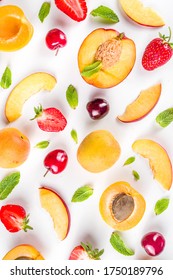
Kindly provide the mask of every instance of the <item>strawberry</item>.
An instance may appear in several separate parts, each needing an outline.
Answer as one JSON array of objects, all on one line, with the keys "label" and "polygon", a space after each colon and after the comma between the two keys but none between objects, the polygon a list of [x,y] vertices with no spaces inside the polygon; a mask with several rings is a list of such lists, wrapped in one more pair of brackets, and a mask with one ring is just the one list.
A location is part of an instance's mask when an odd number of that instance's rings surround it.
[{"label": "strawberry", "polygon": [[69,260],[100,260],[100,257],[104,252],[103,248],[100,252],[98,249],[92,249],[92,245],[88,243],[86,244],[85,245],[82,241],[81,244],[81,245],[75,247],[72,251],[70,255]]},{"label": "strawberry", "polygon": [[30,120],[37,119],[37,123],[40,129],[44,131],[51,132],[57,132],[62,131],[65,127],[67,123],[67,122],[65,118],[61,112],[57,109],[55,108],[51,108],[43,109],[41,105],[36,108],[34,106],[35,116]]},{"label": "strawberry", "polygon": [[173,43],[170,43],[171,35],[171,30],[169,27],[169,36],[161,35],[163,34],[159,33],[159,38],[156,38],[151,41],[147,46],[144,52],[142,59],[142,64],[145,69],[149,71],[153,70],[163,65],[168,62],[171,58],[173,54]]},{"label": "strawberry", "polygon": [[86,1],[84,0],[55,0],[55,4],[57,7],[59,9],[67,15],[72,19],[78,22],[79,22],[85,19],[87,14],[87,8]]},{"label": "strawberry", "polygon": [[26,215],[25,209],[21,206],[20,205],[8,204],[9,205],[2,206],[0,212],[0,219],[1,221],[9,232],[17,232],[21,230],[24,230],[25,232],[29,229],[33,229],[32,227],[28,225],[29,221],[29,215]]}]

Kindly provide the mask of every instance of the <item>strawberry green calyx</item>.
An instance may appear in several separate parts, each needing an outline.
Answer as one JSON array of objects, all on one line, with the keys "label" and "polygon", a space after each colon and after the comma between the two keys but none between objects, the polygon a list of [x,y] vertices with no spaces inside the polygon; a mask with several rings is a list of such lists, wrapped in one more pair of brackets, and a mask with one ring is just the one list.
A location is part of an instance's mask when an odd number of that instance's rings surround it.
[{"label": "strawberry green calyx", "polygon": [[26,233],[27,231],[28,230],[33,230],[33,228],[32,227],[28,225],[29,221],[29,213],[23,220],[22,224],[22,228]]},{"label": "strawberry green calyx", "polygon": [[162,35],[159,31],[159,36],[163,41],[163,43],[167,43],[173,50],[173,43],[170,42],[172,36],[172,32],[170,27],[168,27],[169,31],[169,35],[167,36],[166,37],[163,33]]},{"label": "strawberry green calyx", "polygon": [[104,253],[104,249],[100,250],[100,251],[96,248],[97,249],[92,249],[92,245],[90,243],[84,244],[86,243],[81,242],[81,245],[88,255],[90,259],[95,260],[100,260],[100,256]]},{"label": "strawberry green calyx", "polygon": [[33,120],[41,116],[43,112],[43,108],[42,105],[37,106],[39,107],[34,107],[35,116],[31,119],[29,120]]}]

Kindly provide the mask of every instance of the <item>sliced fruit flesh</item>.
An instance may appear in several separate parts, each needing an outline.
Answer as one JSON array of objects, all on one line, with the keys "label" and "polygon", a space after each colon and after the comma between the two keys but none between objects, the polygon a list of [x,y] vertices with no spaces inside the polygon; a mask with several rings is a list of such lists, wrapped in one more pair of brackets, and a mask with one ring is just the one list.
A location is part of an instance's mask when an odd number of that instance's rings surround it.
[{"label": "sliced fruit flesh", "polygon": [[155,179],[167,190],[171,189],[172,181],[172,165],[169,157],[166,151],[161,145],[154,141],[149,139],[138,139],[140,140],[136,140],[133,144],[132,147],[134,151],[135,152],[139,154],[145,158],[149,159],[149,163]]},{"label": "sliced fruit flesh", "polygon": [[160,15],[156,13],[153,9],[149,7],[145,7],[141,1],[137,0],[130,0],[132,1],[126,0],[120,0],[120,3],[122,7],[125,12],[131,19],[140,24],[148,26],[162,26],[166,24],[164,22]]},{"label": "sliced fruit flesh", "polygon": [[40,199],[42,207],[49,213],[52,219],[55,231],[57,234],[59,239],[62,240],[66,238],[69,228],[69,220],[68,211],[65,205],[62,200],[58,195],[53,192],[48,190],[49,189],[40,188]]},{"label": "sliced fruit flesh", "polygon": [[9,16],[4,17],[6,18],[1,18],[0,21],[0,36],[1,40],[5,40],[5,41],[10,39],[14,37],[18,34],[19,31],[21,26],[21,22],[20,18]]},{"label": "sliced fruit flesh", "polygon": [[112,211],[113,215],[117,221],[121,222],[127,219],[132,213],[134,209],[135,205],[134,206],[134,201],[133,197],[124,193],[121,193],[117,195],[116,196],[113,200],[112,205]]},{"label": "sliced fruit flesh", "polygon": [[31,245],[27,244],[23,244],[19,245],[10,250],[3,258],[3,260],[44,260],[44,259],[40,253]]},{"label": "sliced fruit flesh", "polygon": [[141,91],[139,96],[130,104],[126,107],[125,111],[122,116],[118,116],[118,119],[124,122],[129,122],[141,119],[142,118],[145,116],[154,108],[158,101],[161,94],[161,84],[157,84],[157,85],[151,87],[145,90]]},{"label": "sliced fruit flesh", "polygon": [[[86,82],[101,88],[111,87],[121,82],[129,73],[133,67],[136,57],[136,48],[134,42],[127,38],[121,39],[121,54],[118,61],[112,66],[106,69],[102,69],[98,72],[89,77],[85,77]],[[79,50],[78,57],[79,69],[81,73],[85,67],[91,64],[95,61],[95,56],[98,49],[102,44],[108,41],[116,38],[119,34],[118,32],[112,29],[105,29],[101,28],[96,30],[89,34],[82,44]],[[104,86],[102,85],[104,80]]]},{"label": "sliced fruit flesh", "polygon": [[19,257],[18,257],[14,260],[32,260],[34,259],[29,257],[23,256]]},{"label": "sliced fruit flesh", "polygon": [[15,120],[21,116],[23,106],[26,101],[34,94],[44,89],[48,91],[52,90],[56,83],[56,78],[51,75],[47,73],[43,72],[38,72],[28,76],[25,78],[18,84],[16,86],[11,92],[8,98],[6,103],[5,114],[9,122],[15,121]]}]

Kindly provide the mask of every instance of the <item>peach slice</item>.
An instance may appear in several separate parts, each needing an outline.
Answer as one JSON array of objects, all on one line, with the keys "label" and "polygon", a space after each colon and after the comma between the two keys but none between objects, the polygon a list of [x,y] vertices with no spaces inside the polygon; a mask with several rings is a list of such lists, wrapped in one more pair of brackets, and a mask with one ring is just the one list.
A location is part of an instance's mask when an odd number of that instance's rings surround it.
[{"label": "peach slice", "polygon": [[[134,65],[136,58],[136,50],[135,43],[130,39],[125,36],[124,33],[120,33],[113,29],[108,29],[100,28],[93,31],[85,38],[80,47],[78,54],[78,64],[80,72],[84,80],[88,83],[96,87],[101,88],[109,88],[114,86],[118,84],[124,80],[128,75],[132,69]],[[86,67],[91,65],[95,62],[100,62],[100,67],[98,71],[94,73],[89,76],[83,74]]]},{"label": "peach slice", "polygon": [[139,154],[145,158],[149,159],[149,164],[152,170],[155,179],[162,185],[164,189],[168,190],[171,188],[172,182],[172,165],[169,157],[166,151],[161,145],[154,141],[149,139],[141,139],[137,140],[133,143],[132,148],[135,152]]},{"label": "peach slice", "polygon": [[158,101],[160,97],[161,93],[161,84],[158,84],[151,87],[141,91],[139,95],[132,103],[127,106],[124,113],[120,116],[118,116],[118,119],[123,122],[132,122],[137,121],[143,118],[144,117],[154,108]]},{"label": "peach slice", "polygon": [[20,49],[27,45],[31,39],[33,35],[33,28],[32,24],[28,21],[22,9],[17,6],[13,5],[6,5],[0,7],[0,51],[15,51]]},{"label": "peach slice", "polygon": [[129,18],[139,24],[152,27],[159,27],[165,25],[165,23],[164,21],[158,13],[151,8],[149,7],[145,7],[140,0],[130,0],[132,1],[126,0],[119,0],[120,4],[121,4],[122,8]]},{"label": "peach slice", "polygon": [[36,93],[40,92],[41,90],[50,91],[53,89],[57,82],[55,77],[45,72],[37,72],[28,76],[19,82],[14,88],[11,92],[6,102],[5,109],[5,113],[6,117],[9,122],[13,122],[14,121],[20,117],[22,113],[22,109],[24,104],[30,97]]},{"label": "peach slice", "polygon": [[10,250],[3,258],[3,260],[44,260],[43,256],[38,252],[36,248],[35,249],[32,245],[26,244],[23,244],[19,245]]},{"label": "peach slice", "polygon": [[132,228],[138,224],[142,218],[144,214],[146,206],[145,200],[141,194],[131,187],[129,183],[122,181],[114,183],[107,188],[102,194],[100,199],[99,206],[100,213],[103,219],[108,225],[117,230],[122,230],[120,231],[128,230]]},{"label": "peach slice", "polygon": [[118,159],[120,155],[121,151],[120,145],[114,137],[109,131],[105,130],[95,130],[87,135],[80,144],[77,151],[77,157],[78,161],[84,169],[85,169],[90,172],[96,173],[101,172],[111,167]]},{"label": "peach slice", "polygon": [[5,168],[14,168],[19,166],[24,163],[27,159],[29,155],[30,151],[30,142],[28,138],[21,132],[16,128],[11,127],[7,127],[0,130],[0,167]]},{"label": "peach slice", "polygon": [[64,240],[66,238],[69,231],[70,225],[70,216],[68,208],[66,204],[62,198],[55,192],[50,189],[42,187],[39,190],[40,199],[41,205],[50,215],[52,219],[54,224],[54,228],[60,240]]}]

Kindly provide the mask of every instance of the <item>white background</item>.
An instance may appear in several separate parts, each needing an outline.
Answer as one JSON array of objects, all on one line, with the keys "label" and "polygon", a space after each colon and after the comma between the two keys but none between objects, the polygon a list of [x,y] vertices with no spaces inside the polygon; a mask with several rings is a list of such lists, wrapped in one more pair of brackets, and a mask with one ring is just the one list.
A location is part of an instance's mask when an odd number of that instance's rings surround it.
[{"label": "white background", "polygon": [[[13,81],[11,87],[6,90],[1,89],[0,115],[0,127],[15,127],[19,129],[29,137],[31,144],[31,152],[27,161],[17,169],[21,172],[20,184],[16,187],[6,200],[0,202],[0,206],[11,203],[22,205],[30,215],[30,224],[35,230],[27,232],[9,233],[1,223],[0,228],[0,260],[11,249],[17,245],[27,243],[36,247],[47,260],[67,260],[71,250],[82,242],[89,242],[99,249],[105,248],[102,260],[141,260],[148,259],[163,260],[173,259],[173,237],[172,214],[173,209],[172,190],[166,191],[154,180],[147,161],[136,155],[136,161],[131,165],[122,167],[125,160],[129,157],[134,155],[131,146],[136,139],[145,137],[156,141],[165,147],[172,161],[173,154],[172,139],[172,124],[164,129],[158,126],[155,121],[157,114],[172,105],[173,86],[172,75],[173,61],[169,62],[164,66],[152,72],[148,72],[141,67],[141,58],[145,47],[150,40],[158,36],[158,32],[168,33],[168,26],[173,28],[172,5],[170,0],[161,1],[147,0],[142,2],[158,11],[167,24],[161,28],[150,28],[136,24],[127,18],[122,11],[117,1],[109,0],[87,0],[88,15],[85,21],[78,23],[67,17],[55,7],[54,1],[51,1],[51,11],[44,23],[40,22],[37,15],[43,1],[2,0],[1,5],[10,4],[15,4],[21,7],[34,27],[34,36],[28,45],[19,51],[8,53],[0,52],[0,77],[7,65],[11,68]],[[100,27],[113,28],[120,32],[125,32],[126,36],[134,40],[136,44],[137,54],[135,66],[127,78],[120,84],[110,89],[98,89],[86,84],[80,76],[77,64],[77,55],[80,45],[85,37],[93,30]],[[147,205],[145,214],[140,223],[132,229],[120,234],[127,245],[135,251],[135,255],[127,258],[115,251],[109,243],[109,239],[113,230],[101,218],[98,206],[101,194],[110,184],[121,180],[127,181],[145,197]],[[79,142],[90,132],[97,129],[109,129],[118,141],[122,150],[120,158],[116,164],[107,171],[96,174],[92,174],[83,169],[77,162],[76,153],[78,147],[71,138],[70,133],[71,129],[77,129]],[[8,96],[13,87],[25,77],[37,71],[43,71],[53,74],[57,79],[57,84],[51,93],[45,92],[38,93],[25,103],[21,117],[13,123],[7,124],[4,113],[4,107]],[[40,206],[38,187],[45,186],[58,192],[68,205],[71,217],[71,226],[67,238],[63,241],[59,241],[53,227],[52,220],[46,211]],[[159,82],[162,82],[162,92],[160,100],[152,112],[141,121],[128,124],[119,123],[116,119],[117,115],[122,114],[126,106],[136,98],[141,90],[151,86]],[[68,124],[65,130],[59,133],[47,133],[40,130],[35,121],[30,121],[34,114],[33,108],[41,103],[44,108],[54,106],[61,110],[67,118]],[[45,169],[43,163],[44,157],[48,152],[58,148],[66,149],[69,159],[68,165],[63,173],[56,175],[50,173],[44,178]],[[149,231],[160,231],[166,239],[166,245],[163,253],[153,259],[148,256],[140,244],[142,236]],[[110,103],[110,112],[103,120],[93,121],[89,118],[86,108],[87,102],[95,97],[103,97]],[[55,27],[65,32],[68,42],[65,48],[59,50],[58,56],[46,47],[44,40],[48,31]],[[120,19],[120,23],[108,25],[89,16],[90,11],[102,4],[108,6],[114,10]],[[70,203],[74,190],[86,184],[91,184],[95,190],[93,196],[81,203]],[[71,109],[66,100],[65,93],[69,84],[73,84],[77,88],[79,96],[79,107],[75,110]],[[164,197],[171,198],[169,207],[164,213],[156,217],[153,210],[157,200]],[[44,140],[50,140],[50,145],[45,151],[34,148],[35,144]],[[0,180],[15,169],[0,169]],[[141,178],[137,183],[134,179],[132,173],[133,168],[139,173]]]}]

